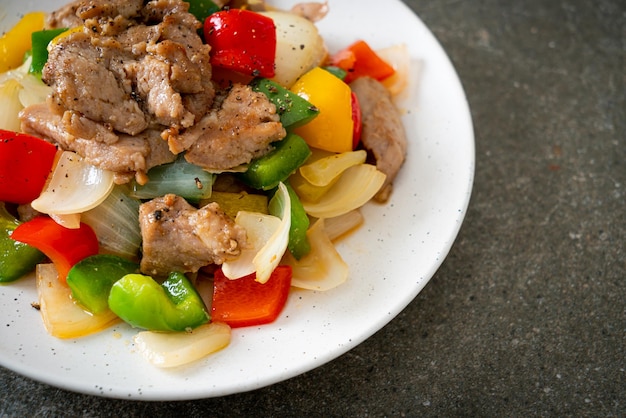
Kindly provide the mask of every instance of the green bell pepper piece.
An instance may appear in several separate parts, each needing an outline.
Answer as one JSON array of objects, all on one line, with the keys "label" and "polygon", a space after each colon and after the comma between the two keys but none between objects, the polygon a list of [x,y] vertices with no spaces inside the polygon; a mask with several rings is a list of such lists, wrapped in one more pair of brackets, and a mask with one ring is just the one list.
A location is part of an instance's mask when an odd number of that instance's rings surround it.
[{"label": "green bell pepper piece", "polygon": [[67,28],[59,28],[57,29],[53,29],[37,31],[31,34],[32,48],[32,61],[29,69],[29,73],[40,76],[48,58],[48,45],[55,37],[68,30]]},{"label": "green bell pepper piece", "polygon": [[0,283],[15,281],[34,269],[37,264],[43,261],[45,257],[43,253],[37,249],[27,244],[16,241],[11,238],[12,233],[20,223],[15,217],[8,212],[4,204],[0,202]]},{"label": "green bell pepper piece", "polygon": [[309,158],[312,152],[303,138],[293,133],[288,133],[284,139],[274,144],[276,148],[267,154],[251,162],[248,167],[247,171],[238,175],[239,179],[251,187],[264,190],[270,190],[278,186],[281,181],[283,182],[299,167]]},{"label": "green bell pepper piece", "polygon": [[202,299],[192,284],[183,273],[174,272],[160,285],[152,277],[139,274],[128,274],[113,284],[108,299],[108,303],[111,310],[126,322],[135,327],[147,329],[153,331],[182,331],[195,328],[209,321],[210,317]]},{"label": "green bell pepper piece", "polygon": [[337,77],[343,81],[346,77],[347,75],[347,71],[339,67],[335,66],[326,66],[321,68],[329,72]]},{"label": "green bell pepper piece", "polygon": [[271,80],[264,78],[257,78],[250,84],[253,90],[264,93],[275,106],[280,117],[280,120],[285,129],[289,130],[303,125],[309,122],[319,114],[319,109],[303,98]]},{"label": "green bell pepper piece", "polygon": [[221,8],[211,0],[187,0],[189,7],[188,11],[196,17],[199,21],[203,23],[206,18],[210,15],[216,12],[221,10]]},{"label": "green bell pepper piece", "polygon": [[[287,182],[285,183],[291,202],[291,223],[289,233],[288,249],[294,257],[298,260],[309,253],[311,249],[309,241],[306,233],[310,225],[310,221],[301,201],[293,188]],[[274,197],[269,201],[269,214],[276,216],[280,216],[282,209],[279,200]]]},{"label": "green bell pepper piece", "polygon": [[73,298],[80,304],[89,311],[95,314],[107,311],[109,309],[108,302],[109,293],[113,284],[127,274],[139,272],[139,264],[118,256],[107,254],[100,254],[88,257],[80,261],[71,268],[67,276],[67,283],[71,290]]}]

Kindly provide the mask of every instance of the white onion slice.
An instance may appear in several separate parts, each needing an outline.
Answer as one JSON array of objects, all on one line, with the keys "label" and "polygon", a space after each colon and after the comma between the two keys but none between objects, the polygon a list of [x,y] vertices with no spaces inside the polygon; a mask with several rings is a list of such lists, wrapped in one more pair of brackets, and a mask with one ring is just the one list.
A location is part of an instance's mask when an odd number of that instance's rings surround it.
[{"label": "white onion slice", "polygon": [[355,209],[337,217],[328,218],[324,219],[324,225],[326,233],[331,241],[334,241],[361,225],[364,221],[364,217],[359,209]]},{"label": "white onion slice", "polygon": [[274,270],[278,265],[287,249],[291,224],[291,202],[288,190],[285,185],[281,182],[274,196],[270,202],[270,209],[273,204],[277,204],[282,209],[281,222],[279,227],[270,238],[266,245],[257,254],[253,261],[256,268],[256,281],[262,283],[266,283]]},{"label": "white onion slice", "polygon": [[69,151],[63,151],[54,169],[49,182],[40,196],[31,203],[32,208],[42,213],[61,215],[80,213],[84,212],[95,207],[104,201],[114,187],[114,176],[112,172],[98,168],[88,163],[77,154]]},{"label": "white onion slice", "polygon": [[[256,281],[263,283],[268,281],[273,271],[277,267],[287,248],[289,239],[289,232],[291,224],[291,201],[286,187],[281,181],[275,195],[272,199],[282,209],[280,219],[271,215],[255,214],[249,216],[250,212],[241,212],[237,216],[235,222],[246,228],[248,238],[251,242],[250,248],[243,250],[241,255],[236,260],[227,262],[222,265],[223,273],[230,279],[236,279],[256,271]],[[271,220],[272,217],[280,221]]]},{"label": "white onion slice", "polygon": [[32,104],[41,103],[45,101],[52,88],[46,85],[38,78],[28,73],[32,59],[29,56],[20,67],[8,71],[0,74],[0,128],[13,131],[21,131],[21,125],[18,114],[23,108]]},{"label": "white onion slice", "polygon": [[275,76],[271,79],[289,89],[300,76],[321,63],[327,54],[327,50],[315,24],[305,18],[292,13],[277,11],[261,12],[272,19],[276,26],[276,33],[277,41],[275,59]]},{"label": "white onion slice", "polygon": [[333,243],[331,242],[326,233],[323,219],[319,219],[311,226],[307,232],[307,236],[311,246],[311,251],[299,260],[296,260],[288,251],[285,255],[283,263],[292,266],[292,286],[305,289],[321,291],[325,291],[331,289],[340,285],[346,281],[349,274],[349,270],[348,266],[337,251]]},{"label": "white onion slice", "polygon": [[53,264],[39,264],[36,269],[36,283],[39,300],[39,307],[45,327],[49,334],[55,337],[65,339],[82,337],[105,329],[118,322],[119,318],[110,310],[97,314],[86,312],[71,299],[71,291],[69,287],[58,279],[57,271]]},{"label": "white onion slice", "polygon": [[408,87],[410,78],[411,62],[411,58],[406,44],[397,44],[386,48],[376,50],[376,54],[395,69],[395,73],[391,76],[382,81],[382,83],[390,92],[394,97],[402,92],[409,90]]},{"label": "white onion slice", "polygon": [[27,74],[20,80],[23,88],[19,93],[20,102],[25,108],[31,105],[45,102],[48,96],[52,92],[52,88],[43,83],[40,79],[30,74]]},{"label": "white onion slice", "polygon": [[19,82],[14,79],[7,79],[0,87],[0,129],[12,131],[20,131],[20,121],[18,115],[23,107],[19,99],[19,93],[22,88]]},{"label": "white onion slice", "polygon": [[81,221],[91,227],[98,238],[101,251],[107,252],[131,259],[136,258],[139,252],[142,238],[139,222],[139,211],[140,201],[130,196],[124,186],[116,186],[101,204],[92,209],[81,214]]},{"label": "white onion slice", "polygon": [[79,229],[81,220],[81,214],[78,213],[76,214],[61,215],[53,214],[49,215],[56,223],[69,229]]},{"label": "white onion slice", "polygon": [[188,332],[160,332],[142,331],[134,336],[134,342],[138,350],[152,365],[163,368],[169,368],[183,365],[198,360],[229,345],[231,337],[231,328],[225,323],[214,322],[209,324],[202,325]]},{"label": "white onion slice", "polygon": [[339,216],[360,207],[369,201],[378,191],[384,182],[386,175],[378,170],[373,165],[367,164],[361,164],[347,168],[337,182],[318,202],[302,202],[306,212],[310,215],[317,218],[329,218]]},{"label": "white onion slice", "polygon": [[246,245],[237,259],[223,263],[222,268],[223,272],[228,279],[237,279],[250,274],[257,270],[253,261],[256,256],[270,240],[272,236],[280,227],[281,223],[281,219],[271,215],[254,212],[243,211],[239,211],[234,221],[246,230],[247,238]]},{"label": "white onion slice", "polygon": [[351,166],[362,164],[365,162],[368,153],[364,150],[359,150],[335,154],[319,159],[309,164],[301,166],[299,170],[302,177],[314,186],[325,186],[329,184],[338,176]]}]

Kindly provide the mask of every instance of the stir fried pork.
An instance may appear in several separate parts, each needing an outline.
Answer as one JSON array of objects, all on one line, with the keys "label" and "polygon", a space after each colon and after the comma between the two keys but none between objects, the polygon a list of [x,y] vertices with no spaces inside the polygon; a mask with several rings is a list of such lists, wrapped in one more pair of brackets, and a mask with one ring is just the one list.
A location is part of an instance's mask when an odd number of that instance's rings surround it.
[{"label": "stir fried pork", "polygon": [[[204,44],[196,31],[202,26],[188,11],[188,3],[178,0],[77,0],[50,14],[47,23],[47,28],[74,27],[51,45],[41,79],[53,88],[47,102],[27,107],[20,114],[23,131],[49,140],[63,149],[76,152],[92,164],[116,173],[116,183],[125,183],[135,178],[141,185],[148,181],[146,173],[152,167],[174,161],[177,154],[184,152],[187,160],[206,169],[225,170],[247,163],[269,151],[272,143],[286,136],[275,107],[264,94],[253,92],[250,87],[236,84],[223,91],[217,91],[211,79],[210,46]],[[139,220],[143,239],[141,269],[146,274],[163,276],[173,271],[194,272],[204,266],[221,263],[238,255],[246,240],[245,230],[238,226],[213,203],[197,209],[178,196],[169,194],[141,205]]]},{"label": "stir fried pork", "polygon": [[[197,32],[202,24],[188,11],[188,4],[180,0],[78,0],[51,14],[47,23],[49,28],[71,26],[76,27],[52,45],[42,78],[54,90],[48,101],[50,112],[38,107],[24,110],[21,117],[24,130],[59,144],[61,148],[75,151],[95,165],[117,172],[118,181],[128,181],[134,175],[141,184],[146,181],[145,171],[155,164],[172,161],[176,154],[189,150],[188,160],[208,169],[227,169],[235,167],[269,151],[270,143],[286,136],[273,106],[266,97],[238,87],[217,102],[210,61],[210,46],[203,43]],[[163,144],[170,149],[163,155]],[[164,144],[157,143],[159,135]]]},{"label": "stir fried pork", "polygon": [[90,34],[80,31],[67,36],[50,54],[50,58],[42,74],[43,80],[53,86],[52,103],[55,113],[77,112],[95,122],[108,123],[112,130],[132,135],[140,133],[148,127],[148,120],[137,101],[132,99],[130,86],[124,86],[109,65],[102,65],[102,61],[109,62],[130,60],[130,54],[108,48],[100,49],[92,44]]},{"label": "stir fried pork", "polygon": [[[95,126],[87,121],[83,133],[76,131],[81,121],[67,122],[63,115],[54,114],[46,104],[37,104],[24,109],[22,113],[22,130],[26,133],[49,139],[64,149],[73,151],[84,157],[91,164],[116,173],[116,182],[120,184],[125,183],[138,172],[143,173],[154,166],[174,161],[175,155],[170,152],[166,143],[160,137],[160,131],[149,129],[135,136],[124,134],[117,135],[114,143],[108,144],[104,141],[94,139],[99,134],[89,130]],[[66,128],[68,123],[73,124],[76,135],[70,134]],[[77,114],[65,113],[71,119],[77,118]]]},{"label": "stir fried pork", "polygon": [[270,143],[283,138],[287,133],[280,122],[280,118],[276,111],[276,107],[269,102],[264,94],[252,90],[249,86],[236,84],[223,96],[219,96],[214,109],[183,134],[169,138],[170,149],[177,150],[188,149],[184,157],[191,163],[216,171],[231,168],[248,162],[268,152],[270,148]]},{"label": "stir fried pork", "polygon": [[375,197],[377,201],[386,202],[392,191],[392,183],[405,159],[407,144],[406,134],[398,111],[393,103],[389,92],[380,82],[368,77],[361,77],[352,82],[350,86],[357,97],[361,106],[363,127],[361,140],[364,147],[374,155],[377,168],[387,176],[384,184]]},{"label": "stir fried pork", "polygon": [[113,130],[134,135],[155,124],[170,128],[183,128],[191,126],[196,118],[203,116],[212,102],[214,95],[209,54],[210,47],[204,44],[196,32],[202,25],[187,11],[187,4],[177,0],[148,2],[144,7],[143,0],[119,1],[91,1],[79,2],[75,15],[83,21],[83,28],[60,39],[52,49],[42,75],[43,80],[53,87],[52,99],[59,111],[76,111],[97,122],[110,125]]},{"label": "stir fried pork", "polygon": [[46,29],[63,28],[70,28],[82,25],[82,21],[76,14],[80,2],[71,2],[65,4],[60,8],[48,14],[46,18],[45,27]]},{"label": "stir fried pork", "polygon": [[140,266],[142,273],[157,276],[164,276],[172,271],[195,272],[202,267],[215,263],[220,264],[239,255],[241,248],[246,242],[245,230],[239,226],[222,211],[216,203],[211,203],[199,209],[192,206],[180,197],[169,194],[163,197],[154,199],[140,206],[140,223],[143,242],[142,246],[143,254]]}]

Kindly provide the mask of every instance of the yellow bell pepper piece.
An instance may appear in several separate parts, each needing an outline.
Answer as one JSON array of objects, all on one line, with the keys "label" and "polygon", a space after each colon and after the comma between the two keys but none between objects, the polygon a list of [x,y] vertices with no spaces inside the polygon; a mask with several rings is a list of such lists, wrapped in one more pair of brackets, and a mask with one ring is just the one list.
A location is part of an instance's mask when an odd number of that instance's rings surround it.
[{"label": "yellow bell pepper piece", "polygon": [[17,67],[22,64],[26,52],[31,49],[31,34],[44,28],[45,12],[32,12],[26,14],[18,23],[0,38],[0,72],[4,72]]},{"label": "yellow bell pepper piece", "polygon": [[52,47],[56,46],[59,42],[62,39],[71,35],[75,33],[82,32],[84,29],[84,25],[81,25],[67,30],[61,33],[55,37],[51,40],[48,46],[48,50],[50,51]]},{"label": "yellow bell pepper piece", "polygon": [[295,129],[294,132],[299,135],[312,147],[338,153],[352,151],[353,127],[351,96],[351,88],[340,79],[324,69],[316,67],[303,75],[291,88],[292,91],[307,100],[319,109],[319,115],[309,123]]}]

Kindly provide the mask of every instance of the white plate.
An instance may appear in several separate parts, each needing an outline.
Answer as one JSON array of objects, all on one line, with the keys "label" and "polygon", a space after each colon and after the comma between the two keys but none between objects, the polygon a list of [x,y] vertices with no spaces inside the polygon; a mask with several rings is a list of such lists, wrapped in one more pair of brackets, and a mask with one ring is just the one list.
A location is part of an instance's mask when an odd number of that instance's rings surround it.
[{"label": "white plate", "polygon": [[[371,204],[365,208],[366,225],[339,245],[339,250],[352,269],[347,284],[329,292],[293,291],[281,318],[271,325],[234,330],[231,345],[218,353],[191,365],[174,370],[162,370],[151,367],[132,347],[133,330],[122,325],[91,337],[75,340],[58,340],[46,334],[38,312],[30,306],[37,299],[34,283],[24,280],[0,287],[0,364],[28,377],[72,391],[108,397],[153,400],[179,400],[220,396],[252,390],[290,378],[319,366],[345,353],[379,330],[407,306],[428,282],[445,258],[460,228],[470,196],[474,171],[474,141],[471,117],[463,89],[452,65],[442,48],[424,24],[399,0],[362,0],[357,4],[347,0],[329,0],[331,13],[318,25],[332,52],[358,39],[365,39],[376,49],[400,43],[408,44],[412,59],[421,66],[418,88],[412,88],[404,120],[410,141],[407,161],[397,180],[391,201],[385,206]],[[52,10],[64,2],[57,0],[8,2],[4,0],[0,10],[0,30],[10,27],[25,10]],[[276,6],[287,7],[298,1],[273,1]]]}]

